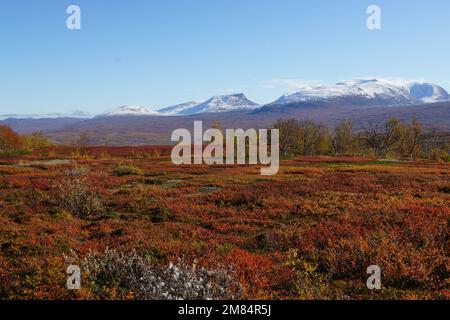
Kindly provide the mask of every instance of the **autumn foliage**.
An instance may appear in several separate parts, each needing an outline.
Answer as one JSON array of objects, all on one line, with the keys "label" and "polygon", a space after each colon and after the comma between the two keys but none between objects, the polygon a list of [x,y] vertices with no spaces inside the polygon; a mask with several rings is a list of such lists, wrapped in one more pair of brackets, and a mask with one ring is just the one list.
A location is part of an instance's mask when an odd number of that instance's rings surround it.
[{"label": "autumn foliage", "polygon": [[[383,161],[362,157],[297,157],[282,161],[279,175],[262,178],[257,166],[174,166],[169,159],[170,147],[152,147],[92,148],[54,147],[39,149],[29,154],[0,157],[0,299],[128,299],[166,297],[281,299],[448,299],[449,272],[448,237],[450,214],[450,166],[432,161]],[[84,266],[81,290],[66,290],[68,262]],[[382,290],[370,291],[366,286],[366,268],[374,263],[382,268]],[[145,278],[149,286],[141,287],[133,275]],[[162,284],[152,291],[152,283],[158,283],[158,278],[173,282]],[[186,292],[186,285],[195,283],[196,291]],[[205,292],[201,286],[209,286]]]},{"label": "autumn foliage", "polygon": [[12,130],[9,126],[0,125],[0,155],[5,155],[9,154],[14,155],[19,152],[28,151],[44,148],[52,146],[52,144],[42,133],[38,132],[33,133],[29,135],[20,135]]},{"label": "autumn foliage", "polygon": [[15,151],[22,148],[22,141],[20,136],[11,129],[10,127],[6,126],[0,126],[0,154]]}]

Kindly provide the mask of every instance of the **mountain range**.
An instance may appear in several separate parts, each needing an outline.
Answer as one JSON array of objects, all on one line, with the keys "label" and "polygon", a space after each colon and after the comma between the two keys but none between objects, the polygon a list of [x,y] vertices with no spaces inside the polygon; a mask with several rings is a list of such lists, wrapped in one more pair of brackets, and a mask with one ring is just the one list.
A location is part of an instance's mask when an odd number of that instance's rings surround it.
[{"label": "mountain range", "polygon": [[[127,105],[98,115],[93,118],[100,118],[120,116],[164,116],[191,115],[205,113],[221,113],[237,111],[247,111],[252,112],[260,110],[265,111],[273,107],[294,106],[317,104],[339,104],[367,106],[373,105],[384,106],[399,106],[450,101],[450,96],[446,90],[435,84],[424,82],[405,80],[371,79],[358,79],[338,83],[334,85],[304,86],[294,93],[286,94],[275,101],[265,105],[260,105],[248,99],[243,93],[214,96],[203,102],[189,102],[171,106],[154,111],[152,109],[136,105]],[[55,113],[43,115],[0,115],[0,119],[14,118],[19,119],[31,118],[35,119],[44,118],[90,118],[89,114],[79,111],[67,115]]]},{"label": "mountain range", "polygon": [[242,92],[238,94],[234,94],[214,96],[203,102],[188,102],[164,108],[157,111],[151,111],[150,109],[140,106],[123,106],[110,112],[104,113],[96,117],[100,118],[116,116],[166,116],[187,115],[191,115],[205,113],[220,113],[236,111],[251,111],[260,108],[260,105],[248,99]]},{"label": "mountain range", "polygon": [[29,119],[22,117],[11,117],[0,122],[11,126],[14,130],[24,133],[42,131],[52,139],[58,142],[71,142],[84,131],[94,137],[94,143],[115,145],[136,144],[169,143],[171,130],[182,127],[189,128],[195,120],[202,120],[208,123],[219,121],[225,126],[234,128],[265,127],[281,118],[309,118],[333,125],[345,118],[352,118],[356,126],[361,126],[370,119],[376,121],[395,116],[406,122],[415,117],[422,121],[425,127],[450,131],[450,95],[441,87],[435,84],[417,81],[376,79],[358,79],[327,86],[305,86],[293,93],[284,95],[272,103],[261,105],[249,100],[243,93],[215,96],[203,102],[189,102],[171,106],[154,111],[149,108],[133,105],[123,106],[111,111],[92,117],[38,117],[34,116]]},{"label": "mountain range", "polygon": [[191,115],[205,113],[219,113],[237,111],[251,111],[278,106],[326,103],[336,103],[352,105],[369,105],[394,106],[441,102],[450,100],[450,95],[441,87],[432,83],[403,80],[369,79],[360,79],[342,82],[329,86],[306,86],[293,93],[284,95],[272,103],[262,106],[248,99],[243,93],[218,96],[214,96],[204,102],[188,102],[161,109],[156,112],[140,106],[124,106],[100,116],[135,115],[141,116],[150,115],[156,116],[173,115]]},{"label": "mountain range", "polygon": [[291,94],[284,95],[271,105],[281,105],[304,102],[330,101],[336,99],[347,100],[352,104],[355,100],[359,104],[365,101],[365,104],[372,104],[385,105],[389,106],[440,102],[449,100],[450,96],[442,87],[431,83],[402,80],[370,79],[361,79],[341,82],[331,86],[306,86],[299,91]]}]

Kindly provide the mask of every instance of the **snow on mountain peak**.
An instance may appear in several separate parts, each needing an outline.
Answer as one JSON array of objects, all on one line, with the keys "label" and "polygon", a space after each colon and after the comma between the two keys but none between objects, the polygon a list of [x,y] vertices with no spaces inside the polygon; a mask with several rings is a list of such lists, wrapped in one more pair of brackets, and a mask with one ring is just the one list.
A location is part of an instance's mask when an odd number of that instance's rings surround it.
[{"label": "snow on mountain peak", "polygon": [[238,111],[253,110],[260,107],[257,103],[251,101],[242,93],[237,93],[239,94],[221,95],[213,96],[208,100],[189,109],[184,110],[183,114],[211,113],[218,113],[234,111]]},{"label": "snow on mountain peak", "polygon": [[148,109],[144,107],[136,105],[127,105],[118,108],[110,112],[105,113],[98,116],[99,117],[125,116],[163,116],[164,114],[154,111]]},{"label": "snow on mountain peak", "polygon": [[418,81],[399,79],[358,79],[341,82],[330,86],[305,86],[300,91],[282,96],[275,104],[287,104],[300,102],[317,101],[325,101],[340,98],[348,98],[353,97],[381,101],[385,104],[390,105],[402,105],[437,102],[450,100],[449,94],[441,87],[434,84]]},{"label": "snow on mountain peak", "polygon": [[200,102],[196,101],[192,101],[190,102],[184,103],[171,106],[158,110],[158,112],[168,115],[180,115],[185,114],[185,111],[200,104]]},{"label": "snow on mountain peak", "polygon": [[[270,105],[284,105],[305,102],[334,102],[343,104],[396,106],[450,101],[450,96],[445,89],[435,84],[419,81],[399,79],[366,78],[368,79],[357,79],[340,82],[334,85],[304,86],[297,92],[284,95]],[[100,115],[95,118],[118,116],[162,116],[191,115],[203,113],[222,113],[234,111],[251,111],[261,108],[258,104],[249,100],[243,93],[224,95],[216,95],[201,103],[193,101],[168,107],[155,111],[136,105],[128,105]]]}]

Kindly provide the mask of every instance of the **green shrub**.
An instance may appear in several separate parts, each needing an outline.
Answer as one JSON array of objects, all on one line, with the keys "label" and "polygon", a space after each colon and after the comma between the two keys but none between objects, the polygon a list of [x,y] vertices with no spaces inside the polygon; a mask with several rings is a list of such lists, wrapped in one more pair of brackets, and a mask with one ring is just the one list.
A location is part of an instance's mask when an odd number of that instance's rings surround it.
[{"label": "green shrub", "polygon": [[295,291],[299,300],[304,300],[323,299],[329,291],[327,275],[318,272],[318,264],[309,261],[300,255],[296,249],[291,249],[288,254],[287,266],[291,267],[295,276]]},{"label": "green shrub", "polygon": [[138,175],[142,175],[143,174],[142,170],[132,165],[120,165],[114,169],[114,174],[117,176]]},{"label": "green shrub", "polygon": [[433,149],[430,156],[431,160],[439,162],[443,162],[446,163],[450,162],[450,154],[447,152],[441,149]]}]

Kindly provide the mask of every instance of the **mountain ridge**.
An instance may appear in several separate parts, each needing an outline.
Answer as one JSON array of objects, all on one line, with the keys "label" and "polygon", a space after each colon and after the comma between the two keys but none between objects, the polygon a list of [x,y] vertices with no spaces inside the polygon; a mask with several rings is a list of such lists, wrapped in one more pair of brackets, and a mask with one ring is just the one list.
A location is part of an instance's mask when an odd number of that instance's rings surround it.
[{"label": "mountain ridge", "polygon": [[242,93],[214,96],[203,102],[193,101],[163,108],[156,111],[137,105],[126,105],[92,117],[80,111],[67,115],[55,113],[46,115],[0,115],[0,120],[9,118],[18,119],[28,118],[32,119],[55,118],[103,118],[123,116],[155,116],[159,117],[170,116],[182,116],[207,113],[221,113],[241,111],[252,113],[275,111],[282,112],[287,108],[298,108],[315,106],[338,105],[361,106],[405,106],[450,101],[450,95],[445,89],[438,85],[428,82],[397,79],[368,78],[344,81],[333,85],[304,86],[294,93],[286,94],[269,104],[260,105],[250,100]]},{"label": "mountain ridge", "polygon": [[361,101],[366,100],[366,105],[377,104],[388,106],[441,102],[450,100],[450,96],[444,88],[435,84],[410,80],[393,80],[372,78],[374,79],[359,79],[340,82],[334,85],[328,86],[321,85],[317,86],[305,86],[298,91],[293,93],[284,95],[274,102],[267,105],[282,105],[306,102],[322,102],[331,101],[336,99],[345,100],[355,99]]},{"label": "mountain ridge", "polygon": [[126,105],[115,109],[112,111],[108,112],[98,115],[93,118],[103,118],[107,117],[126,116],[157,116],[162,115],[160,116],[164,115],[160,113],[141,106],[135,105]]}]

